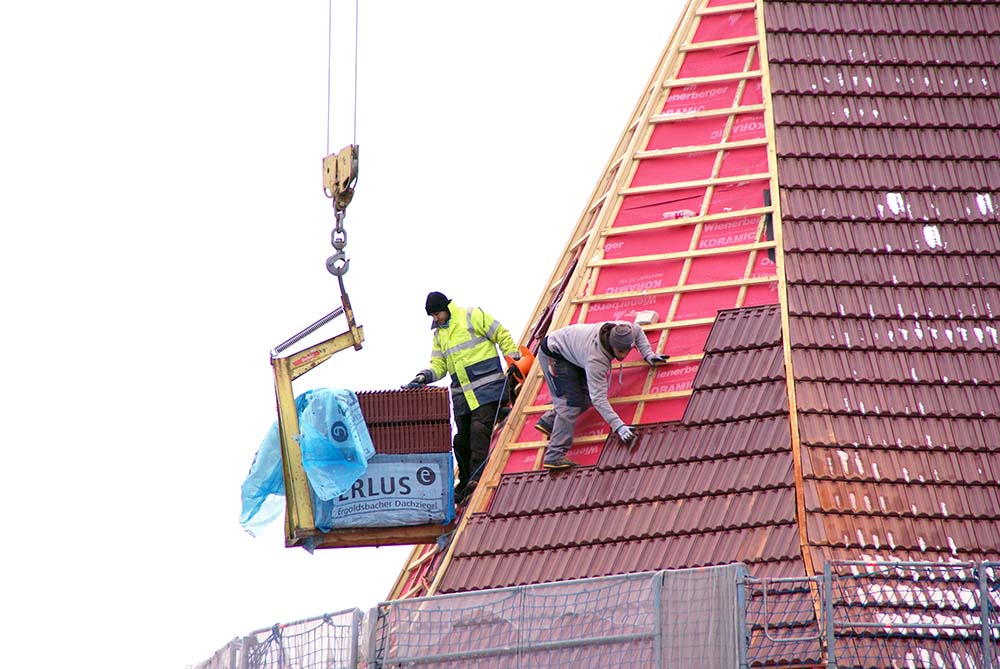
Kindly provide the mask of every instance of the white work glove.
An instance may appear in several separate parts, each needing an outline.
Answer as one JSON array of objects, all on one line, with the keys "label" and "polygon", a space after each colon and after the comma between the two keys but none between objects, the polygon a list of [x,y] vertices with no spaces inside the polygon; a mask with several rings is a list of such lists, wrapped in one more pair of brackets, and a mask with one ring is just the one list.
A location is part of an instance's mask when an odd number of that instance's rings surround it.
[{"label": "white work glove", "polygon": [[622,441],[627,443],[633,439],[635,435],[632,429],[627,425],[623,425],[616,429],[617,437]]},{"label": "white work glove", "polygon": [[516,350],[512,352],[505,355],[513,360],[517,361],[521,359],[522,355],[519,350]]},{"label": "white work glove", "polygon": [[644,359],[651,367],[663,363],[670,357],[665,355],[651,354]]}]

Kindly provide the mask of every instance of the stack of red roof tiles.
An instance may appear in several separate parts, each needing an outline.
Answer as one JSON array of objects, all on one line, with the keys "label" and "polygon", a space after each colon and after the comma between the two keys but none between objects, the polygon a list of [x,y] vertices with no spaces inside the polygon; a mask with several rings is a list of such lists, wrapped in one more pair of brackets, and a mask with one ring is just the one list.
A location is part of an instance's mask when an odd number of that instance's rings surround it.
[{"label": "stack of red roof tiles", "polygon": [[448,388],[428,387],[427,388],[379,391],[357,391],[358,400],[377,454],[450,453],[452,432],[451,425],[449,392]]}]

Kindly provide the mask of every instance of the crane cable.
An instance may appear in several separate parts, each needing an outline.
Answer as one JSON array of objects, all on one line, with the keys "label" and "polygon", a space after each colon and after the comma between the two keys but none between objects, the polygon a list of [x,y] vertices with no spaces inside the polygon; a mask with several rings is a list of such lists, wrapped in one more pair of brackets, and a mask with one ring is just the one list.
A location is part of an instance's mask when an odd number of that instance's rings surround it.
[{"label": "crane cable", "polygon": [[[331,234],[331,244],[336,252],[326,260],[327,271],[337,277],[342,295],[346,296],[343,278],[349,268],[349,261],[346,256],[345,248],[347,243],[347,237],[343,222],[346,208],[353,196],[353,190],[357,177],[356,169],[357,151],[357,96],[358,74],[358,25],[359,1],[355,0],[354,23],[354,84],[352,129],[353,133],[352,144],[350,148],[353,159],[349,184],[338,185],[335,193],[328,193],[328,197],[332,197],[334,205],[335,227]],[[328,43],[327,66],[327,126],[326,153],[330,156],[331,117],[332,107],[332,63],[333,59],[332,10],[333,0],[328,0]]]},{"label": "crane cable", "polygon": [[[333,0],[328,0],[328,44],[327,67],[327,113],[326,154],[330,155],[331,125],[332,99],[332,62],[333,58],[332,51],[332,8]],[[355,0],[354,46],[353,71],[354,78],[353,85],[354,90],[352,116],[352,144],[357,144],[357,102],[358,70],[359,0]]]}]

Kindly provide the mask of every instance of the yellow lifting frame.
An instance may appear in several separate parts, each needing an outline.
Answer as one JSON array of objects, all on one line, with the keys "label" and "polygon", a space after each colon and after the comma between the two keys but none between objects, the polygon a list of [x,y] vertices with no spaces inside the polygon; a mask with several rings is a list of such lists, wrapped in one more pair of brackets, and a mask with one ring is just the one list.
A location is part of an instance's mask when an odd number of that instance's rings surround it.
[{"label": "yellow lifting frame", "polygon": [[[302,462],[302,453],[298,440],[299,424],[292,385],[293,381],[340,351],[352,347],[359,351],[364,340],[363,327],[356,325],[347,293],[342,293],[342,306],[274,349],[271,356],[278,413],[279,434],[286,502],[285,547],[307,546],[312,549],[432,543],[454,529],[454,524],[431,524],[397,527],[351,528],[325,533],[316,528],[310,490]],[[341,314],[346,314],[349,327],[347,331],[292,355],[281,357],[276,355]]]},{"label": "yellow lifting frame", "polygon": [[[302,545],[309,539],[323,536],[315,526],[310,490],[302,462],[302,453],[298,440],[299,424],[292,387],[292,382],[336,353],[351,347],[360,351],[364,339],[363,328],[355,323],[354,316],[347,293],[342,293],[342,306],[337,309],[273,350],[271,356],[278,415],[278,422],[286,503],[285,543],[289,547]],[[346,315],[349,330],[291,355],[279,358],[277,354],[341,314]]]}]

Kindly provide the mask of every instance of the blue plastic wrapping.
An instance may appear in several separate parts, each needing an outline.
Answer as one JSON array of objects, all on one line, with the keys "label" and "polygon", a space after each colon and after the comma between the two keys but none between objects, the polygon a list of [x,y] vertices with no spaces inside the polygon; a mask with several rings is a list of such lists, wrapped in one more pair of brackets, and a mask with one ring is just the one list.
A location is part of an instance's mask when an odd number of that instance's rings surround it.
[{"label": "blue plastic wrapping", "polygon": [[[335,389],[314,389],[295,397],[300,427],[298,439],[302,454],[303,467],[315,502],[331,500],[347,492],[366,470],[368,461],[374,456],[375,450],[355,393],[349,390]],[[277,518],[284,509],[284,488],[278,427],[275,421],[261,443],[250,470],[241,488],[242,508],[240,523],[252,535]]]},{"label": "blue plastic wrapping", "polygon": [[242,507],[240,523],[247,532],[254,536],[280,516],[285,511],[284,487],[278,426],[276,421],[269,429],[257,451],[249,472],[241,487]]},{"label": "blue plastic wrapping", "polygon": [[368,460],[376,453],[360,408],[356,395],[353,391],[336,389],[315,389],[302,394],[295,400],[300,426],[299,442],[302,452],[303,466],[314,494],[321,500],[330,500],[349,490],[351,486],[366,470]]}]

